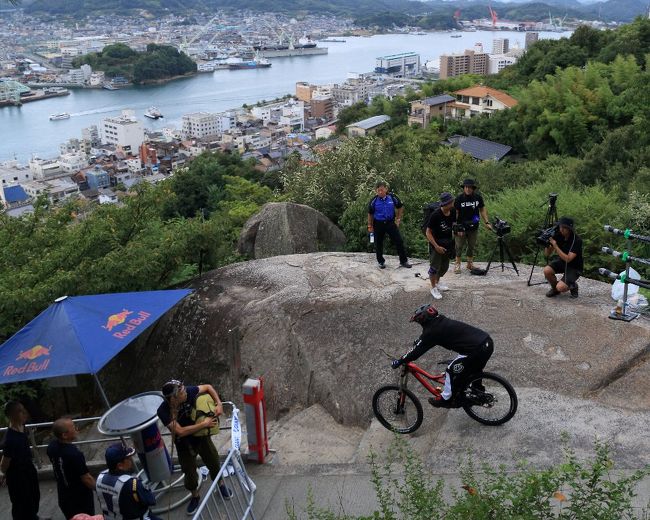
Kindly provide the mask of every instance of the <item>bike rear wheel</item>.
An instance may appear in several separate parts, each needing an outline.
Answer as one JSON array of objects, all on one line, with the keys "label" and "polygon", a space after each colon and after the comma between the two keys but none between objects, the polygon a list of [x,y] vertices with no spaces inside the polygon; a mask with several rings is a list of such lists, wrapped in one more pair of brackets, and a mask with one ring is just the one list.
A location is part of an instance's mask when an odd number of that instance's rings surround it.
[{"label": "bike rear wheel", "polygon": [[494,426],[500,425],[510,420],[516,413],[518,402],[516,392],[509,382],[500,376],[492,373],[482,372],[471,377],[462,391],[462,407],[471,418],[485,425]]},{"label": "bike rear wheel", "polygon": [[423,411],[422,406],[418,398],[408,389],[401,390],[398,385],[388,385],[379,388],[375,393],[372,400],[373,412],[381,424],[388,429],[397,433],[404,434],[411,433],[418,429],[422,423],[423,419]]}]

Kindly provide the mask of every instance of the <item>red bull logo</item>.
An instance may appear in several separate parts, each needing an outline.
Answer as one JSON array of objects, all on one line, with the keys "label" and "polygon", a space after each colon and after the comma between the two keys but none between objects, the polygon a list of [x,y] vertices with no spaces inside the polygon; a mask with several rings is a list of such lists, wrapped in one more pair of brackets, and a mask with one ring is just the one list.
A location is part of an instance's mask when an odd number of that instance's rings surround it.
[{"label": "red bull logo", "polygon": [[[134,317],[128,318],[135,312],[124,309],[119,313],[111,315],[107,320],[106,324],[101,327],[111,332],[113,336],[119,339],[125,339],[132,331],[136,329],[152,315],[145,311],[138,311]],[[114,333],[112,329],[116,329]]]},{"label": "red bull logo", "polygon": [[114,327],[118,326],[122,324],[126,321],[127,317],[133,313],[123,308],[122,312],[109,316],[108,321],[107,319],[106,325],[102,326],[104,328],[109,331],[112,331]]},{"label": "red bull logo", "polygon": [[[41,345],[37,345],[27,350],[20,352],[15,361],[25,361],[25,363],[18,365],[8,365],[3,372],[3,376],[9,376],[46,371],[50,362],[49,356],[52,347],[46,347]],[[46,356],[46,358],[38,361],[34,360]]]},{"label": "red bull logo", "polygon": [[41,345],[37,345],[26,351],[22,351],[17,358],[17,361],[24,360],[33,360],[39,357],[49,355],[50,349]]}]

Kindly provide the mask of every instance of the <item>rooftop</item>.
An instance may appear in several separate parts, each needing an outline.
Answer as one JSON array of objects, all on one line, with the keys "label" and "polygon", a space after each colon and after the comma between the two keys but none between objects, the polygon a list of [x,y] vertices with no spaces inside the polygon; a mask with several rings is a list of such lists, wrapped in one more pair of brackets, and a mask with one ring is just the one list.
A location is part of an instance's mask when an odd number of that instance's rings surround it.
[{"label": "rooftop", "polygon": [[346,127],[358,127],[367,130],[373,128],[382,124],[390,120],[390,116],[384,115],[377,115],[379,116],[374,116],[351,124]]},{"label": "rooftop", "polygon": [[464,152],[479,160],[501,160],[513,147],[506,145],[471,136],[454,135],[447,140],[448,144],[458,146]]},{"label": "rooftop", "polygon": [[11,204],[18,202],[22,202],[30,198],[25,192],[21,185],[15,185],[17,186],[4,187],[4,197],[7,203]]},{"label": "rooftop", "polygon": [[452,96],[447,94],[443,94],[437,96],[425,98],[425,99],[416,101],[425,105],[433,106],[444,103],[451,102],[455,102],[457,99]]},{"label": "rooftop", "polygon": [[478,97],[482,98],[483,97],[489,96],[499,101],[510,108],[517,105],[519,101],[502,91],[481,85],[477,85],[472,87],[455,91],[454,94],[465,96]]},{"label": "rooftop", "polygon": [[403,52],[405,53],[400,53],[396,54],[377,57],[376,59],[394,59],[408,57],[413,57],[418,56],[418,53],[414,52]]}]

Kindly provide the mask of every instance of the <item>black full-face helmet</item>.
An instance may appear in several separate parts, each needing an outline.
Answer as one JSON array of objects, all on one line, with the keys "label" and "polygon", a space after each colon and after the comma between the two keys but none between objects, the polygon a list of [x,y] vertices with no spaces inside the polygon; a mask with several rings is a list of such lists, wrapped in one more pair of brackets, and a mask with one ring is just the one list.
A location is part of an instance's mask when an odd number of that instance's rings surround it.
[{"label": "black full-face helmet", "polygon": [[410,321],[418,323],[423,326],[428,322],[438,316],[438,311],[433,305],[429,304],[425,304],[417,308],[412,316],[411,315]]}]

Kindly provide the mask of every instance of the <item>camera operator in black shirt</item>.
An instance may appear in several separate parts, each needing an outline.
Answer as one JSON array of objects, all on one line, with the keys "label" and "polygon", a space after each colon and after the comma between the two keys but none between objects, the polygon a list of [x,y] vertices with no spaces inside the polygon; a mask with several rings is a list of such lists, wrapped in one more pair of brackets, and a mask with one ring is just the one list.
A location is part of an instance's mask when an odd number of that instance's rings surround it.
[{"label": "camera operator in black shirt", "polygon": [[[552,287],[546,294],[547,297],[553,297],[565,292],[569,291],[572,298],[578,298],[578,288],[577,279],[581,276],[583,269],[583,249],[582,240],[575,232],[573,219],[566,217],[561,217],[558,222],[558,232],[553,236],[549,238],[549,243],[544,250],[544,254],[548,258],[555,252],[558,257],[548,263],[543,272],[545,277]],[[562,278],[558,281],[555,273],[563,273]]]},{"label": "camera operator in black shirt", "polygon": [[456,197],[454,204],[457,216],[457,222],[464,227],[463,231],[456,234],[455,241],[456,255],[454,269],[454,273],[461,274],[461,255],[467,245],[467,270],[473,269],[473,258],[477,243],[479,223],[482,219],[487,228],[491,229],[486,208],[482,196],[476,191],[478,187],[474,180],[468,178],[463,181],[461,187],[464,191]]}]

